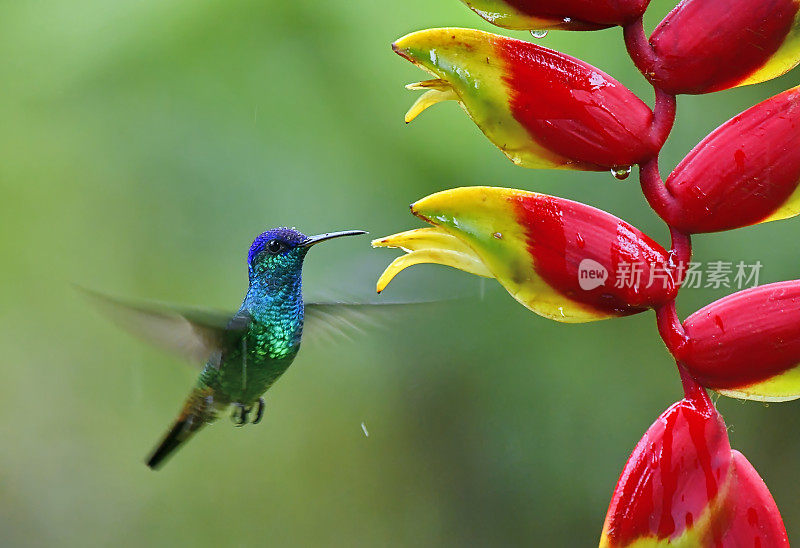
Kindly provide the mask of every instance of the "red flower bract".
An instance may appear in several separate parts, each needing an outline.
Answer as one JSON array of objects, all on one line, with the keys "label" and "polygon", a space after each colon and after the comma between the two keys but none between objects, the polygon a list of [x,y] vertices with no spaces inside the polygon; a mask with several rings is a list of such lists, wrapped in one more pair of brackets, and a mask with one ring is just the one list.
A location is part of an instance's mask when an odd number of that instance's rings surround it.
[{"label": "red flower bract", "polygon": [[497,42],[498,53],[505,59],[508,72],[505,77],[510,93],[510,107],[514,116],[536,140],[562,156],[576,158],[585,163],[593,164],[602,168],[628,166],[639,163],[653,156],[661,145],[651,135],[653,115],[649,107],[625,86],[593,66],[559,52],[522,41],[503,40]]},{"label": "red flower bract", "polygon": [[771,284],[739,292],[712,303],[688,317],[684,324],[688,341],[677,353],[677,357],[681,360],[694,378],[704,386],[738,397],[767,400],[786,400],[800,397],[800,373],[796,370],[800,361],[800,280]]},{"label": "red flower bract", "polygon": [[519,302],[538,314],[561,322],[583,322],[633,314],[664,305],[674,299],[678,289],[671,257],[659,244],[628,223],[608,213],[581,203],[539,193],[492,187],[463,187],[435,193],[412,204],[412,213],[436,227],[405,232],[375,240],[374,246],[401,248],[409,254],[394,261],[378,282],[378,290],[382,291],[393,277],[407,266],[423,263],[439,263],[483,276],[496,278]]},{"label": "red flower bract", "polygon": [[731,450],[724,422],[704,393],[692,400],[683,399],[666,410],[647,431],[632,453],[621,475],[612,498],[600,543],[600,547],[625,547],[640,542],[670,541],[683,546],[752,546],[775,547],[788,546],[788,539],[778,510],[764,483],[749,463],[740,453]]},{"label": "red flower bract", "polygon": [[[548,284],[565,296],[603,312],[621,315],[636,313],[669,301],[675,297],[678,287],[673,276],[668,254],[659,244],[631,225],[601,210],[577,202],[539,194],[515,196],[511,201],[527,240],[527,245],[534,269]],[[580,277],[589,271],[588,265],[593,264],[609,276],[603,283],[587,289]]]},{"label": "red flower bract", "polygon": [[643,14],[649,4],[649,0],[503,0],[507,3],[522,12],[531,15],[556,19],[569,19],[606,26],[621,25],[634,20]]},{"label": "red flower bract", "polygon": [[[711,92],[771,78],[791,68],[797,63],[793,60],[780,60],[778,68],[767,67],[772,58],[785,43],[793,28],[799,5],[796,0],[683,0],[656,28],[650,39],[657,58],[651,74],[645,74],[654,85],[672,94],[697,94]],[[754,77],[761,70],[768,72],[764,78]],[[790,57],[792,52],[784,52]]]},{"label": "red flower bract", "polygon": [[561,168],[605,171],[614,168],[624,168],[652,158],[667,136],[653,130],[654,116],[650,108],[624,85],[595,67],[568,55],[529,42],[469,29],[444,28],[424,30],[406,35],[395,42],[392,47],[401,56],[436,76],[434,80],[412,84],[413,89],[427,89],[405,118],[409,122],[430,105],[446,100],[457,100],[490,140],[518,165],[536,168]]},{"label": "red flower bract", "polygon": [[671,225],[689,233],[701,233],[728,230],[776,218],[782,218],[794,215],[800,210],[795,192],[800,181],[800,88],[794,88],[769,99],[741,113],[718,128],[697,145],[675,169],[666,181],[668,191],[675,199],[674,210],[666,214]]},{"label": "red flower bract", "polygon": [[617,25],[622,25],[641,17],[647,7],[649,0],[462,0],[484,18],[495,24],[508,28],[533,28],[531,24],[538,24],[538,28],[556,28],[572,30],[592,30]]}]

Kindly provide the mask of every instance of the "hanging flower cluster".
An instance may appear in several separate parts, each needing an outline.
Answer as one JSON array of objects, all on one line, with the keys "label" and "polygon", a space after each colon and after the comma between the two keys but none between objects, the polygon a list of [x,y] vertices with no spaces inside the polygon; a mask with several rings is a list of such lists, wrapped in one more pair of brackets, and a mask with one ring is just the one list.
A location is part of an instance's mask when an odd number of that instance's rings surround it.
[{"label": "hanging flower cluster", "polygon": [[[675,300],[691,257],[690,235],[728,230],[800,214],[800,87],[785,91],[733,117],[700,142],[663,182],[658,169],[658,154],[673,126],[677,94],[701,94],[761,82],[785,73],[800,62],[800,0],[682,0],[647,39],[641,21],[649,0],[462,0],[484,19],[503,28],[541,31],[548,29],[591,30],[621,25],[628,53],[657,94],[653,110],[613,77],[580,60],[532,43],[470,29],[440,28],[411,33],[392,44],[396,53],[434,76],[406,87],[424,92],[405,116],[408,123],[430,106],[449,99],[458,102],[486,136],[513,162],[523,167],[609,171],[623,179],[638,164],[642,190],[653,210],[668,224],[673,241],[669,251],[625,221],[587,205],[534,192],[492,187],[457,188],[433,194],[412,204],[412,213],[431,226],[376,239],[373,246],[399,248],[407,252],[393,261],[378,281],[379,293],[402,270],[418,263],[437,263],[496,280],[520,303],[539,315],[562,322],[585,322],[655,310],[658,329],[677,365],[685,395],[658,418],[633,451],[614,492],[601,537],[600,546],[789,546],[779,511],[761,478],[741,453],[731,449],[724,422],[709,399],[706,388],[741,400],[784,401],[800,398],[800,279],[741,291],[704,307],[681,323],[675,311]],[[628,284],[612,284],[633,267],[638,274]]]}]

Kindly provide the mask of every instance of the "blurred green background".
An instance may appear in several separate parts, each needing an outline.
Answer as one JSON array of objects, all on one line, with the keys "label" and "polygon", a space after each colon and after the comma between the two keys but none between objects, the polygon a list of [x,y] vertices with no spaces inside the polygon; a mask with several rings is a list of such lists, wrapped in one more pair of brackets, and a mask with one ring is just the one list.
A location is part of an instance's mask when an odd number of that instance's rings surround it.
[{"label": "blurred green background", "polygon": [[[436,107],[407,127],[401,117],[416,96],[401,86],[425,75],[390,52],[390,41],[412,30],[436,26],[491,28],[456,0],[348,1],[21,1],[0,3],[0,346],[3,356],[0,414],[0,542],[3,546],[194,545],[444,546],[491,545],[596,546],[612,489],[630,451],[654,418],[681,395],[677,374],[656,332],[653,314],[578,326],[555,324],[528,313],[494,283],[430,264],[402,273],[385,298],[470,294],[475,300],[405,315],[386,329],[373,329],[343,342],[308,344],[284,378],[270,392],[262,425],[236,430],[226,418],[197,437],[158,474],[146,469],[143,459],[177,411],[196,370],[128,336],[95,312],[69,285],[73,282],[117,294],[234,309],[246,288],[245,252],[256,233],[286,223],[309,233],[361,227],[376,236],[420,226],[406,205],[434,191],[461,185],[492,184],[541,191],[593,204],[628,220],[666,244],[666,230],[641,197],[636,175],[620,183],[609,174],[535,171],[515,167],[493,148],[454,103]],[[792,540],[800,539],[798,404],[748,404],[722,398],[718,403],[730,427],[732,443],[752,461],[774,493]],[[796,277],[797,219],[696,239],[697,260],[762,261],[762,283]],[[678,122],[661,159],[665,174],[709,131],[743,109],[797,83],[797,71],[769,83],[701,97],[680,97]],[[305,266],[307,293],[370,296],[377,276],[395,253],[370,249],[366,237],[316,247]],[[551,33],[540,43],[580,57],[612,74],[650,102],[652,92],[625,54],[619,28],[595,33]],[[725,289],[682,291],[679,306],[683,316],[726,293]],[[646,22],[650,29],[674,3],[654,0]]]}]

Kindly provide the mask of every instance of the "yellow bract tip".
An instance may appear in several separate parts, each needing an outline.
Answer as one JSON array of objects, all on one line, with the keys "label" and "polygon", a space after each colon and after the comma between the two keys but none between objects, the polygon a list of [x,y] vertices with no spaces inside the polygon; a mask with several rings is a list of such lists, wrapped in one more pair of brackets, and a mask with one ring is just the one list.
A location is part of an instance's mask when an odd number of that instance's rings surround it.
[{"label": "yellow bract tip", "polygon": [[377,284],[377,293],[382,292],[389,283],[399,272],[412,265],[425,263],[440,264],[485,277],[494,277],[475,252],[458,238],[450,234],[439,227],[430,227],[407,231],[371,241],[373,247],[386,247],[403,249],[407,254],[397,258],[391,263],[380,277]]},{"label": "yellow bract tip", "polygon": [[[444,101],[453,100],[458,101],[459,97],[449,85],[445,89],[433,88],[413,88],[416,89],[429,89],[425,93],[421,95],[408,111],[405,116],[405,122],[409,123],[415,119],[418,115],[431,106]],[[410,84],[415,86],[423,83]],[[439,81],[445,84],[447,82]]]},{"label": "yellow bract tip", "polygon": [[409,90],[424,90],[435,89],[441,91],[445,91],[453,87],[445,80],[439,78],[427,80],[408,84],[404,87]]}]

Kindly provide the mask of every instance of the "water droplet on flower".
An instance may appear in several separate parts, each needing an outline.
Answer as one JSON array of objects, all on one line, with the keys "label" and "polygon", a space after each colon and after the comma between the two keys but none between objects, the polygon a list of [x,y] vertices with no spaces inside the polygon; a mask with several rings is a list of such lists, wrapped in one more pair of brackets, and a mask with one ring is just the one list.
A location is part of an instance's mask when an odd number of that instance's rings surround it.
[{"label": "water droplet on flower", "polygon": [[545,37],[548,33],[548,31],[546,30],[531,30],[530,33],[534,39],[541,39]]},{"label": "water droplet on flower", "polygon": [[369,433],[364,422],[362,422],[361,425],[362,430],[365,436],[365,437],[369,437]]},{"label": "water droplet on flower", "polygon": [[583,237],[579,234],[577,234],[576,237],[576,243],[578,247],[578,248],[583,249],[585,246],[585,241]]},{"label": "water droplet on flower", "polygon": [[564,24],[568,24],[572,22],[572,19],[569,17],[564,17],[562,21]]},{"label": "water droplet on flower", "polygon": [[496,233],[493,233],[493,237],[498,240],[503,238],[503,237],[502,233],[498,232],[494,232]]},{"label": "water droplet on flower", "polygon": [[597,72],[592,72],[588,82],[592,91],[595,91],[605,87],[612,86],[603,76],[603,75]]},{"label": "water droplet on flower", "polygon": [[616,179],[620,180],[624,180],[628,178],[632,171],[632,166],[625,166],[627,167],[615,168],[611,168],[611,173]]}]

